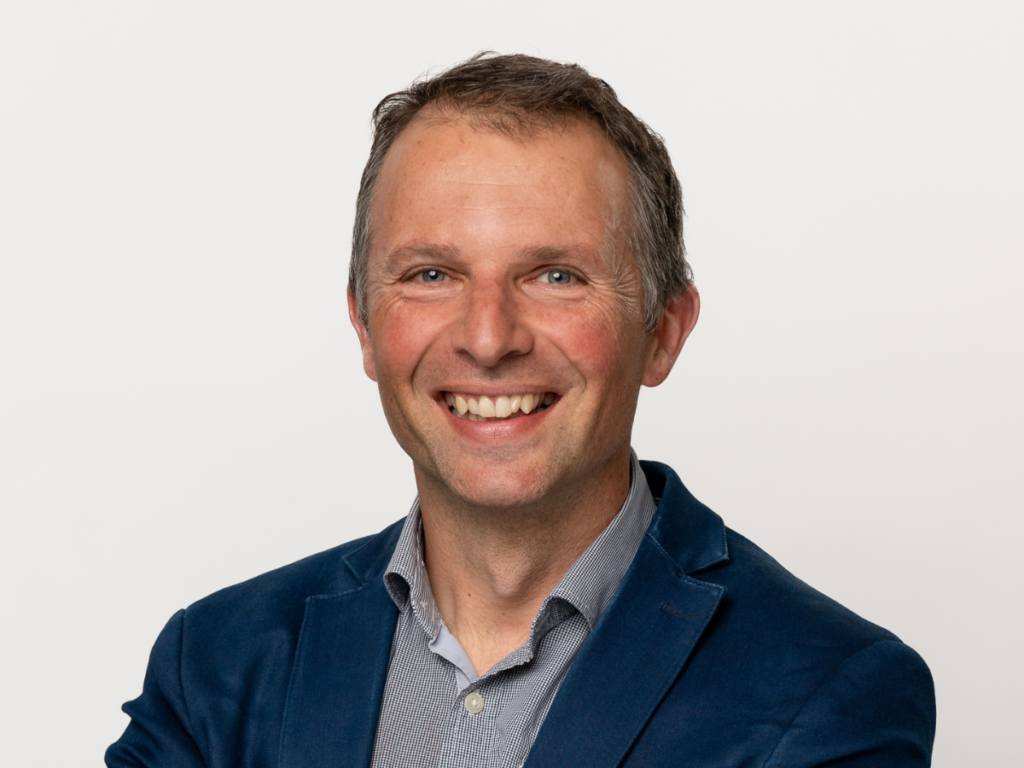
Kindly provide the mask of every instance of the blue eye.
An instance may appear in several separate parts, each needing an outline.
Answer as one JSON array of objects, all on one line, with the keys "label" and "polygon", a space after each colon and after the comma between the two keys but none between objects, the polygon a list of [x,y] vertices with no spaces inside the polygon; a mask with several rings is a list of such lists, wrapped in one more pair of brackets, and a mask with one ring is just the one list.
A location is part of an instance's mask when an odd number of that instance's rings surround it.
[{"label": "blue eye", "polygon": [[423,282],[432,283],[440,282],[446,279],[445,273],[437,269],[427,269],[420,273],[420,277]]},{"label": "blue eye", "polygon": [[557,285],[566,285],[570,283],[573,278],[572,274],[566,271],[557,269],[547,271],[540,276],[541,281]]}]

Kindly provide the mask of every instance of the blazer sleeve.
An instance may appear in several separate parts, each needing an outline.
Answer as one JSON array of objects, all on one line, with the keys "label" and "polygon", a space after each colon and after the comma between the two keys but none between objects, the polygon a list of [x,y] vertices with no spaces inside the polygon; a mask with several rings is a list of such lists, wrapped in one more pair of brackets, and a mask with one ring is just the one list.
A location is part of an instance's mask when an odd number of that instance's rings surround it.
[{"label": "blazer sleeve", "polygon": [[181,610],[169,621],[158,638],[151,653],[141,696],[123,705],[123,711],[131,717],[131,721],[121,738],[108,748],[104,759],[108,768],[205,768],[205,763],[193,736],[181,681],[181,664],[182,630],[185,611]]},{"label": "blazer sleeve", "polygon": [[867,647],[845,660],[813,693],[780,740],[764,768],[809,768],[826,765],[837,768],[927,768],[930,764],[936,717],[933,681],[927,666],[918,654],[898,640],[883,640]]}]

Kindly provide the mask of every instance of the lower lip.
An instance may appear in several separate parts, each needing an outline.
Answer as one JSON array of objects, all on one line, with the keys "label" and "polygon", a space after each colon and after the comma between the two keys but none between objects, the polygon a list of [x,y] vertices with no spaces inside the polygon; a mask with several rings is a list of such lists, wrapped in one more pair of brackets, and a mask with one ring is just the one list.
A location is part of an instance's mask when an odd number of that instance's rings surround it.
[{"label": "lower lip", "polygon": [[542,422],[544,416],[557,405],[557,400],[542,410],[532,412],[526,415],[495,421],[472,421],[459,417],[452,412],[446,401],[442,400],[438,403],[446,412],[455,429],[460,433],[468,437],[484,441],[516,439],[526,435]]}]

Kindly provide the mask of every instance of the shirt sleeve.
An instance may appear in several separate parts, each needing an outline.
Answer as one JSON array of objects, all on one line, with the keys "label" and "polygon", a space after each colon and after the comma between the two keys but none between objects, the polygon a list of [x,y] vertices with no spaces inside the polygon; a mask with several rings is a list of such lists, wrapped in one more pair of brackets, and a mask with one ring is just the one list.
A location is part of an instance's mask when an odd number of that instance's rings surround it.
[{"label": "shirt sleeve", "polygon": [[933,681],[927,666],[918,654],[898,640],[886,640],[869,646],[847,659],[814,692],[781,738],[765,768],[809,768],[825,765],[836,768],[927,768],[930,764],[936,717]]},{"label": "shirt sleeve", "polygon": [[206,764],[193,737],[181,681],[181,653],[184,610],[174,615],[159,636],[151,653],[141,696],[125,704],[122,710],[131,717],[131,721],[121,738],[108,748],[104,759],[108,768],[205,768]]}]

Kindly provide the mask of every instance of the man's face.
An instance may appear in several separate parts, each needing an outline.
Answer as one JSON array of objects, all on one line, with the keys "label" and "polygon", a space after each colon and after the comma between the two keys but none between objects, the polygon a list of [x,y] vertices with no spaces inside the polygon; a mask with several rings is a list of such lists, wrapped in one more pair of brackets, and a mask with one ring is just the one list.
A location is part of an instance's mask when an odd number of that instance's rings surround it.
[{"label": "man's face", "polygon": [[634,260],[625,245],[629,216],[628,171],[619,153],[596,129],[583,123],[517,140],[460,121],[434,122],[418,119],[401,134],[387,155],[377,185],[372,213],[372,248],[368,265],[368,332],[357,320],[367,374],[378,383],[385,413],[396,438],[413,460],[422,495],[426,485],[475,505],[498,507],[529,505],[600,484],[603,478],[625,469],[638,389],[648,376],[657,341],[642,330],[641,288]]}]

